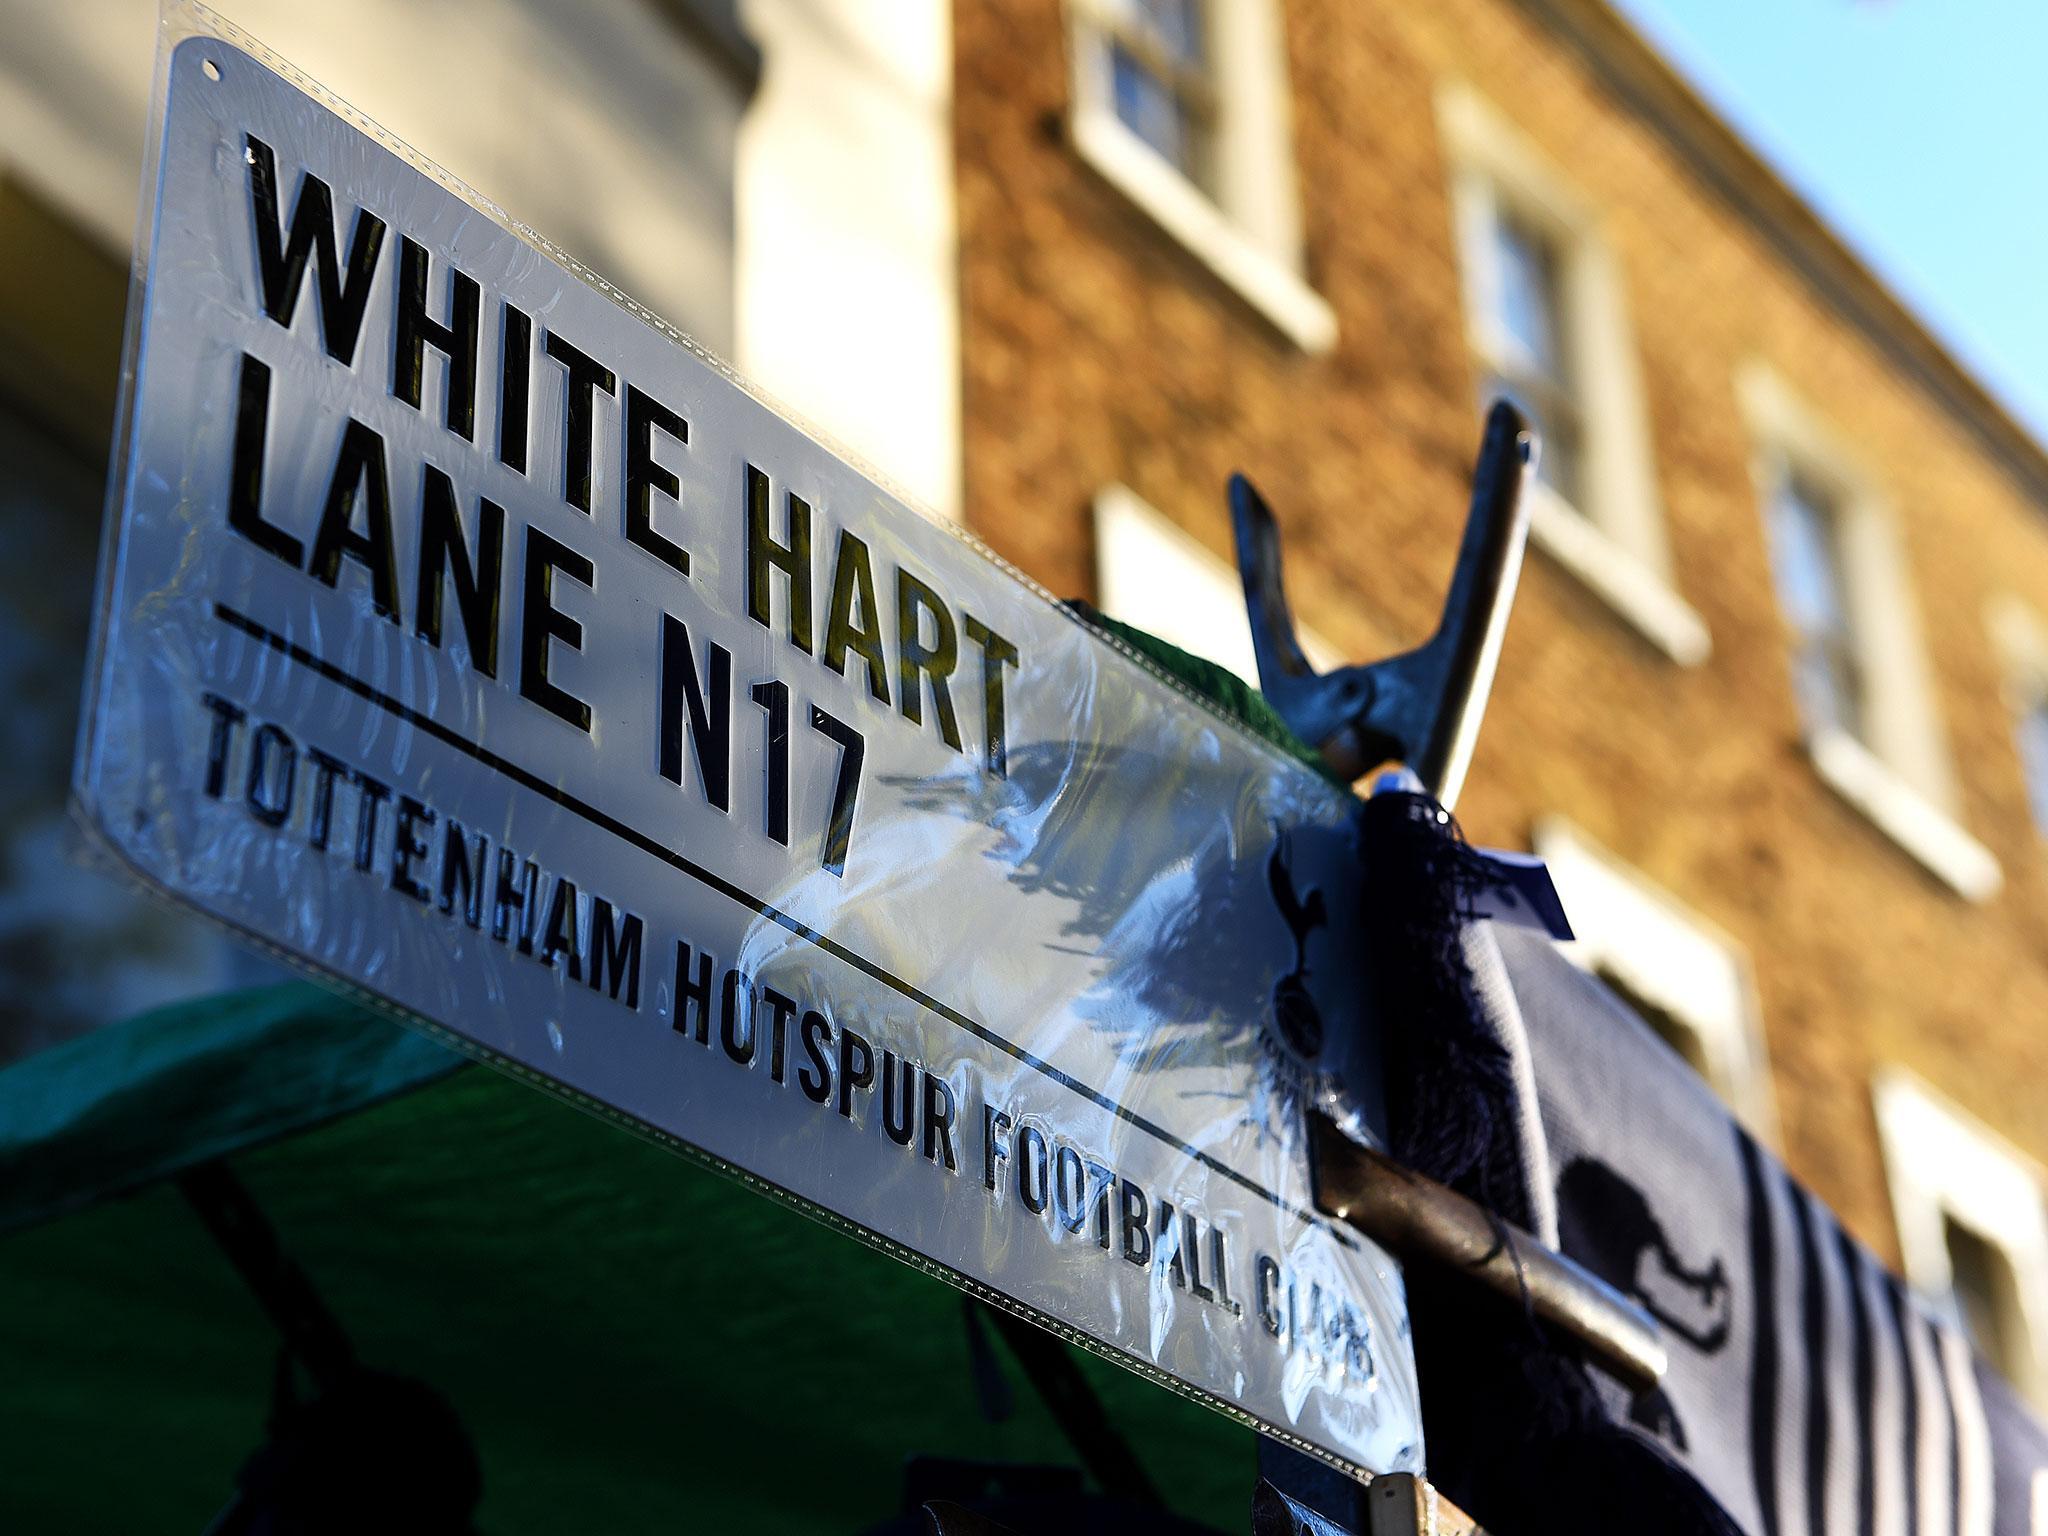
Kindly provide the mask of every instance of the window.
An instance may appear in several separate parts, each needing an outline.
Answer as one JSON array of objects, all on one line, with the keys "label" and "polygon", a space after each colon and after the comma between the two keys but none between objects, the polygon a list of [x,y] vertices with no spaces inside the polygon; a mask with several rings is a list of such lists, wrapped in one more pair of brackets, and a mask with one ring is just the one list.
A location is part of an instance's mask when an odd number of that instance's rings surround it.
[{"label": "window", "polygon": [[1839,497],[1803,469],[1788,465],[1775,478],[1769,515],[1771,554],[1781,606],[1792,630],[1795,688],[1804,718],[1812,725],[1864,737],[1862,666],[1854,642],[1841,546]]},{"label": "window", "polygon": [[1488,375],[1481,387],[1482,403],[1503,394],[1520,406],[1540,434],[1542,449],[1537,472],[1568,505],[1579,506],[1585,498],[1578,470],[1582,424],[1567,352],[1560,277],[1562,259],[1554,238],[1531,219],[1504,205],[1491,218],[1488,307]]},{"label": "window", "polygon": [[2027,703],[2019,715],[2016,726],[2023,771],[2026,781],[2030,807],[2037,829],[2048,835],[2048,697],[2037,696]]},{"label": "window", "polygon": [[1215,113],[1214,85],[1205,58],[1202,6],[1195,0],[1123,0],[1103,8],[1100,22],[1114,108],[1119,120],[1196,186],[1214,192],[1211,137]]},{"label": "window", "polygon": [[1753,363],[1738,374],[1737,392],[1757,443],[1754,470],[1770,561],[1786,629],[1790,678],[1808,752],[1822,780],[1954,891],[1972,900],[1987,900],[2003,881],[1997,862],[1954,818],[1955,786],[1912,595],[1898,522],[1853,452],[1767,368]]},{"label": "window", "polygon": [[[1099,606],[1106,614],[1222,666],[1256,687],[1259,675],[1238,571],[1123,486],[1112,485],[1100,492],[1094,502]],[[1334,654],[1328,645],[1305,629],[1300,635],[1304,651],[1319,669],[1333,665]]]},{"label": "window", "polygon": [[1942,1215],[1944,1242],[1951,1273],[1951,1294],[1962,1326],[1975,1351],[2010,1380],[2023,1379],[2028,1367],[2025,1357],[2026,1324],[2013,1263],[1998,1243],[1944,1211]]},{"label": "window", "polygon": [[1608,853],[1570,823],[1547,817],[1534,828],[1533,847],[1546,863],[1577,937],[1562,950],[1577,964],[1599,975],[1631,1009],[1705,1079],[1737,1118],[1764,1140],[1775,1140],[1775,1110],[1753,982],[1743,948]]},{"label": "window", "polygon": [[1877,1116],[1907,1279],[1965,1330],[1978,1353],[2039,1408],[2048,1405],[2048,1213],[2040,1170],[1983,1124],[1908,1073],[1894,1069],[1880,1076],[1875,1092]]},{"label": "window", "polygon": [[1695,1019],[1689,1019],[1645,996],[1632,985],[1629,975],[1611,963],[1595,965],[1595,973],[1623,1003],[1690,1067],[1709,1082],[1726,1101],[1727,1096],[1722,1083],[1716,1082],[1717,1064],[1707,1044],[1706,1033]]},{"label": "window", "polygon": [[1299,347],[1314,354],[1330,350],[1337,334],[1334,313],[1303,279],[1300,221],[1293,162],[1291,112],[1281,20],[1276,0],[1068,0],[1074,92],[1069,126],[1077,154]]},{"label": "window", "polygon": [[1989,611],[1993,641],[2004,667],[2006,700],[2013,714],[2016,748],[2030,811],[2038,834],[2048,838],[2048,623],[2020,600],[2007,596],[1994,601]]},{"label": "window", "polygon": [[1531,537],[1668,657],[1688,666],[1704,660],[1712,646],[1703,622],[1675,591],[1618,268],[1598,233],[1598,219],[1516,128],[1467,88],[1452,84],[1439,93],[1439,114],[1450,171],[1470,347],[1480,408],[1505,395],[1527,414],[1542,439],[1531,509]]}]

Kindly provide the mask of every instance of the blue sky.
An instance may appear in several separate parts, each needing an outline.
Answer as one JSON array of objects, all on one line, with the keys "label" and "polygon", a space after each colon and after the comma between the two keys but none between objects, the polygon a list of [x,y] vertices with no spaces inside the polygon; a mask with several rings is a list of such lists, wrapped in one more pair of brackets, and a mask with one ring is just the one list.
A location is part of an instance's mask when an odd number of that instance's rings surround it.
[{"label": "blue sky", "polygon": [[1618,5],[2038,436],[2048,442],[2048,4],[2040,0],[1615,0]]}]

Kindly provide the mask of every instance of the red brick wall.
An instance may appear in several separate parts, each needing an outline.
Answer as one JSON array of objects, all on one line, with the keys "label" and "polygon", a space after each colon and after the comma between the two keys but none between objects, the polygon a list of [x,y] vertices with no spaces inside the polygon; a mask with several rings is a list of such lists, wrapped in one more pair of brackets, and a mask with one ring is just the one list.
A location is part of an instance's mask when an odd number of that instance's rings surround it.
[{"label": "red brick wall", "polygon": [[[1461,817],[1475,840],[1523,847],[1536,816],[1560,812],[1746,945],[1755,963],[1788,1160],[1878,1251],[1896,1255],[1868,1085],[1879,1064],[1907,1064],[2038,1157],[2048,1158],[2048,877],[2030,820],[1984,611],[1993,594],[2012,590],[2048,613],[2048,513],[2028,502],[1963,427],[1822,300],[1551,32],[1511,0],[1292,0],[1285,6],[1309,280],[1337,311],[1341,338],[1329,357],[1305,357],[1071,151],[1063,130],[1069,83],[1060,0],[955,7],[966,503],[975,530],[1059,594],[1092,592],[1091,496],[1121,480],[1223,556],[1228,554],[1225,476],[1247,470],[1283,518],[1298,609],[1314,628],[1360,658],[1415,643],[1433,623],[1460,529],[1478,427],[1434,94],[1440,79],[1463,78],[1517,123],[1599,210],[1626,284],[1678,587],[1709,624],[1715,652],[1701,668],[1677,667],[1544,554],[1532,552]],[[1957,898],[1820,782],[1802,750],[1734,372],[1748,358],[1764,358],[1854,443],[1898,510],[1961,792],[1960,820],[2000,858],[2007,887],[1983,907]]]}]

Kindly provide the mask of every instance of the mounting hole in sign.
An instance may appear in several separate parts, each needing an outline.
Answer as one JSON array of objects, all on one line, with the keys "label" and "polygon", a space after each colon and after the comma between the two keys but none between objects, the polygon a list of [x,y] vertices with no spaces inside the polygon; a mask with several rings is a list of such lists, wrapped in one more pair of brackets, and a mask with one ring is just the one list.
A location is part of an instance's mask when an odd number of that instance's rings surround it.
[{"label": "mounting hole in sign", "polygon": [[202,62],[202,69],[205,76],[209,81],[218,82],[222,77],[220,68],[216,62],[211,59],[207,59]]}]

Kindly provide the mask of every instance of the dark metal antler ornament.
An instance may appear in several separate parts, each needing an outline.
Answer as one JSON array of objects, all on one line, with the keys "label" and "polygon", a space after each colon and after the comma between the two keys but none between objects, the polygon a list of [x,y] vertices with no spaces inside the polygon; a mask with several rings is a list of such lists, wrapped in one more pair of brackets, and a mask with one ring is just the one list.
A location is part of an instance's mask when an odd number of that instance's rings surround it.
[{"label": "dark metal antler ornament", "polygon": [[1449,807],[1456,799],[1476,741],[1523,557],[1529,520],[1522,487],[1534,461],[1534,440],[1518,410],[1501,400],[1489,412],[1478,460],[1468,520],[1438,630],[1423,646],[1390,659],[1317,673],[1300,646],[1284,587],[1280,534],[1270,509],[1247,479],[1235,475],[1229,485],[1234,528],[1262,691],[1292,731],[1318,749],[1333,769],[1352,780],[1391,760],[1408,765],[1440,804]]},{"label": "dark metal antler ornament", "polygon": [[[1534,436],[1518,410],[1501,400],[1488,413],[1475,473],[1468,518],[1438,628],[1420,648],[1377,662],[1317,672],[1301,648],[1285,593],[1278,523],[1249,480],[1234,476],[1230,489],[1235,535],[1262,690],[1287,725],[1344,777],[1356,779],[1384,764],[1399,763],[1445,809],[1455,800],[1469,765],[1496,666],[1526,543],[1528,515],[1523,493],[1537,453]],[[1632,1389],[1654,1387],[1668,1360],[1655,1319],[1581,1266],[1508,1228],[1456,1191],[1347,1138],[1331,1121],[1311,1118],[1311,1163],[1319,1207],[1404,1257],[1465,1276],[1543,1318]]]}]

